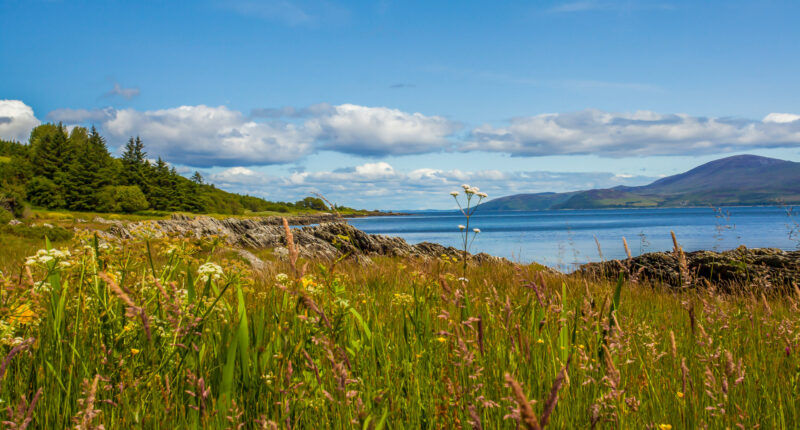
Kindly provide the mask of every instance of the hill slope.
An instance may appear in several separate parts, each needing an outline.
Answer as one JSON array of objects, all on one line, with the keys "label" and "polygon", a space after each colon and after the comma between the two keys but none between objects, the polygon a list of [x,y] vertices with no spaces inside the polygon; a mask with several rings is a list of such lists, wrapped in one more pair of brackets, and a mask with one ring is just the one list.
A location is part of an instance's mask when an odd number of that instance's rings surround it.
[{"label": "hill slope", "polygon": [[660,179],[648,185],[637,187],[617,187],[610,189],[598,189],[565,193],[520,194],[498,198],[481,205],[482,210],[527,210],[656,207],[746,205],[789,203],[800,203],[800,163],[752,155],[739,155],[709,162],[684,173]]}]

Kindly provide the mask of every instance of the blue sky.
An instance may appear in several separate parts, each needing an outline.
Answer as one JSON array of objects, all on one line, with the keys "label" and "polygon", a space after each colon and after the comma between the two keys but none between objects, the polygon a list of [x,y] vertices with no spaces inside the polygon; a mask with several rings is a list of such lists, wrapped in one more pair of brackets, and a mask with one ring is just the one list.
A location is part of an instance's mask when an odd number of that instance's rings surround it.
[{"label": "blue sky", "polygon": [[187,173],[196,169],[224,188],[281,200],[296,200],[315,190],[342,204],[370,208],[450,208],[446,193],[463,182],[478,185],[493,197],[516,193],[641,184],[731,154],[752,153],[800,161],[800,61],[795,44],[800,38],[800,3],[785,1],[706,1],[426,2],[258,1],[26,1],[0,0],[0,104],[0,137],[22,139],[37,122],[60,121],[70,124],[97,124],[113,148],[132,135],[141,134],[152,156],[161,155]]}]

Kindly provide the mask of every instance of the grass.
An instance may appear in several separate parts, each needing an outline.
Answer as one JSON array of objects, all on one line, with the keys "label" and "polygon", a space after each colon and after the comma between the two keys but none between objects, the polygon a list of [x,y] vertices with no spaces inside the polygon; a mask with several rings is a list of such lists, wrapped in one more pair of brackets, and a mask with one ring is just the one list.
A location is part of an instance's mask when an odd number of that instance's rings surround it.
[{"label": "grass", "polygon": [[382,258],[367,266],[352,262],[272,261],[267,272],[253,272],[219,241],[178,239],[105,242],[81,233],[74,240],[53,245],[53,249],[69,249],[69,256],[44,251],[27,267],[24,260],[46,244],[24,238],[4,246],[2,261],[0,402],[2,421],[38,428],[238,428],[450,428],[457,427],[490,428],[668,428],[797,428],[800,418],[800,354],[800,297],[719,296],[706,291],[675,291],[649,286],[561,276],[532,265],[470,264],[463,282],[460,263],[444,259],[422,261]]}]

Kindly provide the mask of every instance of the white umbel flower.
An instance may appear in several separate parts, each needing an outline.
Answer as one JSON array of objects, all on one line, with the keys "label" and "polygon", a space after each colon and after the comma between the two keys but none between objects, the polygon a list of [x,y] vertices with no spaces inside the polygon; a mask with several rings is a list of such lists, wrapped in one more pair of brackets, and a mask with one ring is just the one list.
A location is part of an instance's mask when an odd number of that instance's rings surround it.
[{"label": "white umbel flower", "polygon": [[449,195],[456,197],[460,194],[459,193],[458,191],[453,191],[449,193],[451,194]]},{"label": "white umbel flower", "polygon": [[478,228],[474,228],[473,231],[476,234],[480,233],[482,231]]},{"label": "white umbel flower", "polygon": [[458,225],[458,228],[461,230],[465,230],[466,228],[466,226],[462,225]]},{"label": "white umbel flower", "polygon": [[223,269],[218,265],[214,263],[209,262],[202,265],[198,268],[198,274],[201,279],[207,279],[209,278],[216,281],[221,278],[224,274]]}]

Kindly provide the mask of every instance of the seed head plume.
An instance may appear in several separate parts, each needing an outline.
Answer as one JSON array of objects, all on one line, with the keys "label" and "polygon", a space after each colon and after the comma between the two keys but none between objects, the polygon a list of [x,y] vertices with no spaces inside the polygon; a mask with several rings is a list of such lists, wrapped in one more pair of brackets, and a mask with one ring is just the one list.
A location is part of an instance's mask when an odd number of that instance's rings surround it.
[{"label": "seed head plume", "polygon": [[548,398],[545,404],[542,416],[540,422],[542,427],[545,427],[549,423],[549,418],[554,410],[558,401],[558,397],[560,389],[568,377],[568,368],[571,362],[572,354],[570,354],[564,367],[560,371],[553,384]]},{"label": "seed head plume", "polygon": [[522,422],[527,430],[540,430],[541,427],[537,418],[532,408],[519,383],[513,379],[509,373],[505,373],[505,379],[511,388],[514,398],[518,405]]}]

